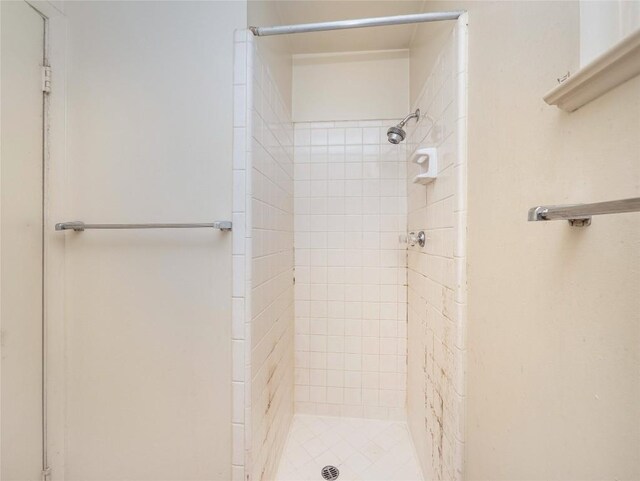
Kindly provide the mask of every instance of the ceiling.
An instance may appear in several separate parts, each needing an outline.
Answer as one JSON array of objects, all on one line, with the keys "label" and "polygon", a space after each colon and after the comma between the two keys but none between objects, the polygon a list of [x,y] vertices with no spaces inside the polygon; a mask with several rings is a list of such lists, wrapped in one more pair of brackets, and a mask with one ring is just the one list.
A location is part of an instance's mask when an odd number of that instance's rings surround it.
[{"label": "ceiling", "polygon": [[[281,0],[275,2],[284,25],[328,21],[421,13],[424,8],[425,0],[377,0],[371,1],[359,0]],[[398,49],[408,48],[416,24],[376,27],[287,35],[292,54]]]}]

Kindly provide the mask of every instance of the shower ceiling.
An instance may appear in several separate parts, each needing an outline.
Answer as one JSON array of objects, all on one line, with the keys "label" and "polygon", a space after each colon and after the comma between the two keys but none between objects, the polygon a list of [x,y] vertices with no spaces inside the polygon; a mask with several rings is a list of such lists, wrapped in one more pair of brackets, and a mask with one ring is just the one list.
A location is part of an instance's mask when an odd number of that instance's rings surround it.
[{"label": "shower ceiling", "polygon": [[[283,24],[293,24],[373,17],[422,13],[426,2],[421,0],[354,1],[350,0],[286,0],[276,2]],[[291,35],[289,41],[291,52],[295,54],[371,50],[402,49],[409,47],[415,24],[402,25]]]}]

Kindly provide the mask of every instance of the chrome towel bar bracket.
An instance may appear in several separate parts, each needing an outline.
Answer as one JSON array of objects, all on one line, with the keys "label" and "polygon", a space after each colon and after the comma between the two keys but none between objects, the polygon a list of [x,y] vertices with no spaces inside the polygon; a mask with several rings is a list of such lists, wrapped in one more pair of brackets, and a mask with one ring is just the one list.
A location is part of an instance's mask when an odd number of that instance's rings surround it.
[{"label": "chrome towel bar bracket", "polygon": [[591,216],[597,215],[636,212],[640,212],[640,197],[588,204],[568,205],[560,205],[538,206],[529,209],[528,216],[529,221],[567,220],[571,226],[587,226],[591,224]]},{"label": "chrome towel bar bracket", "polygon": [[86,224],[81,221],[73,221],[69,222],[59,223],[55,224],[55,230],[58,231],[72,230],[78,232],[90,229],[98,229],[102,230],[117,229],[162,229],[185,228],[208,228],[217,229],[223,231],[232,231],[232,221],[217,221],[210,223],[157,223],[135,224]]}]

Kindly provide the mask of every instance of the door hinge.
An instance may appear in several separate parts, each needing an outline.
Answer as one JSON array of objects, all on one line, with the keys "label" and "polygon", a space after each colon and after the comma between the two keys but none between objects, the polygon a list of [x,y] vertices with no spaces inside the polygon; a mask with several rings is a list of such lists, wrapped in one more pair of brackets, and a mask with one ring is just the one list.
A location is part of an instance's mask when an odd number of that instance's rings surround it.
[{"label": "door hinge", "polygon": [[51,468],[47,467],[48,468],[43,469],[42,474],[42,481],[49,481],[51,476]]},{"label": "door hinge", "polygon": [[42,91],[46,93],[50,93],[51,91],[51,67],[49,66],[43,66],[42,69]]}]

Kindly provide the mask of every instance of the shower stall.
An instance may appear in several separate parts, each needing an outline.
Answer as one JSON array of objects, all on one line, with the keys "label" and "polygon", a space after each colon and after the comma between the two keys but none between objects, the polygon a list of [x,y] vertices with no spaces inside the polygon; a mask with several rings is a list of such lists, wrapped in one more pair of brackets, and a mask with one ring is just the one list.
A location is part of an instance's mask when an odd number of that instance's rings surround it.
[{"label": "shower stall", "polygon": [[[318,52],[318,65],[313,56],[285,54],[262,36],[348,28],[344,22],[265,28],[236,31],[234,80],[233,261],[233,469],[235,480],[315,479],[326,466],[325,479],[331,479],[332,467],[342,471],[342,478],[392,476],[384,470],[397,470],[408,479],[461,479],[464,444],[466,269],[467,16],[462,12],[408,16],[407,22],[443,20],[441,41],[401,52],[350,52],[354,55],[400,57],[400,99],[382,115],[345,108],[333,118],[329,112],[340,104],[340,86],[317,87],[306,81],[320,71],[302,72],[307,63],[321,69],[348,61]],[[293,64],[293,101],[282,93],[288,88],[278,73],[283,57]],[[302,103],[325,91],[323,111],[305,112]],[[351,26],[387,25],[387,19],[352,21]],[[427,65],[429,70],[413,75],[410,64]],[[353,77],[337,78],[347,90]]]}]

